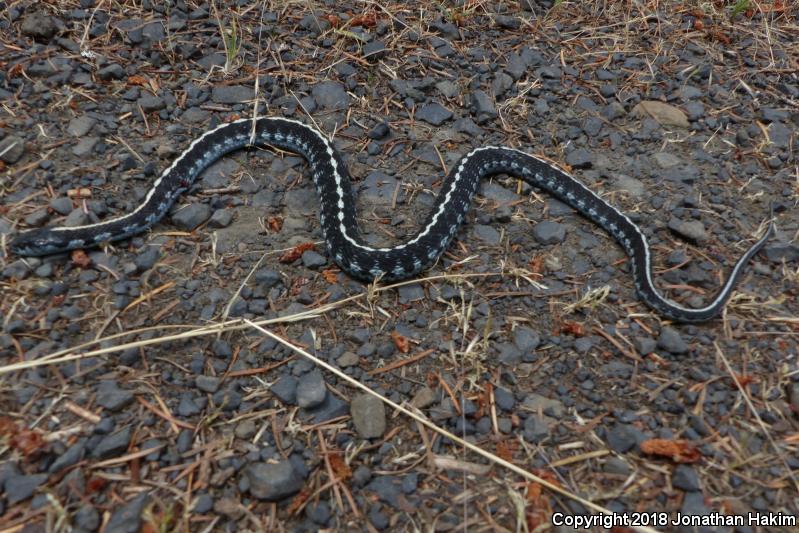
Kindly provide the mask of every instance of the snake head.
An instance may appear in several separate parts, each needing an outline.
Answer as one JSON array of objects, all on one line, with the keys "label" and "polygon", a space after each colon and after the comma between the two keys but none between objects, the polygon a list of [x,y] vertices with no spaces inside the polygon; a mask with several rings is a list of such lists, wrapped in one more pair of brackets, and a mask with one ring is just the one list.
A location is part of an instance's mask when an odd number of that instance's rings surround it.
[{"label": "snake head", "polygon": [[51,254],[64,249],[68,243],[51,230],[46,228],[41,228],[20,233],[12,241],[9,246],[11,251],[15,254],[21,256],[41,256]]}]

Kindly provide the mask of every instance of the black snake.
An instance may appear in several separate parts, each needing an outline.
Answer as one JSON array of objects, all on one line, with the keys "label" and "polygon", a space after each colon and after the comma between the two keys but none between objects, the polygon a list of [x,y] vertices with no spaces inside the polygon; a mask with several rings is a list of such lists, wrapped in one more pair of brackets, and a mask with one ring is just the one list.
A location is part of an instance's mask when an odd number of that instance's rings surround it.
[{"label": "black snake", "polygon": [[431,212],[416,234],[408,241],[389,248],[376,248],[366,245],[359,233],[351,180],[346,166],[328,138],[316,129],[300,122],[283,118],[264,117],[255,119],[242,119],[220,125],[197,138],[156,180],[141,204],[132,212],[116,218],[77,227],[48,227],[20,233],[10,245],[14,253],[25,256],[41,256],[69,250],[96,246],[103,243],[123,239],[147,230],[164,216],[180,194],[189,189],[202,171],[225,154],[251,145],[269,145],[302,155],[309,161],[321,205],[320,219],[329,253],[340,267],[354,277],[365,280],[397,280],[413,276],[431,265],[444,251],[465,218],[482,178],[498,174],[514,175],[555,196],[610,233],[621,245],[630,258],[637,292],[641,300],[665,317],[683,322],[708,320],[718,314],[730,296],[748,261],[764,246],[772,232],[773,226],[741,256],[720,291],[704,308],[687,308],[662,296],[654,286],[651,271],[651,255],[645,235],[630,219],[570,175],[535,157],[512,148],[487,146],[474,149],[462,157],[447,175]]}]

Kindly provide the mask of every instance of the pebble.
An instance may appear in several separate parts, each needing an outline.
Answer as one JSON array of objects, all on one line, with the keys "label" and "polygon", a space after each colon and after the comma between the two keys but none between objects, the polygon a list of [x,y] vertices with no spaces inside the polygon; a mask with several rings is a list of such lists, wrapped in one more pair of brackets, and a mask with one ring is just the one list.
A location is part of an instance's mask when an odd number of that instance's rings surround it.
[{"label": "pebble", "polygon": [[672,474],[672,485],[675,487],[688,492],[701,490],[701,485],[696,471],[690,465],[677,465]]},{"label": "pebble", "polygon": [[222,85],[213,87],[211,94],[211,99],[214,103],[223,104],[236,104],[251,101],[255,96],[253,89],[254,88],[243,85]]},{"label": "pebble", "polygon": [[423,105],[416,113],[414,118],[424,121],[435,126],[440,126],[452,118],[453,114],[452,112],[437,102],[434,102]]},{"label": "pebble", "polygon": [[374,40],[365,44],[362,49],[363,58],[378,59],[382,57],[386,54],[387,49],[385,43],[379,40]]},{"label": "pebble", "polygon": [[436,83],[436,88],[443,97],[448,98],[453,98],[457,96],[460,92],[460,88],[457,84],[450,80],[444,80]]},{"label": "pebble", "polygon": [[221,384],[221,378],[214,376],[200,375],[195,378],[195,384],[198,389],[204,392],[213,394],[218,390]]},{"label": "pebble", "polygon": [[679,331],[674,328],[667,326],[662,329],[657,342],[658,347],[671,353],[677,355],[686,353],[689,349],[688,345],[679,332]]},{"label": "pebble", "polygon": [[36,12],[24,17],[20,28],[23,35],[31,36],[38,41],[45,42],[55,35],[57,28],[56,19],[43,12]]},{"label": "pebble", "polygon": [[345,368],[358,365],[360,360],[359,356],[353,352],[349,351],[345,351],[342,355],[337,358],[336,362],[340,367]]},{"label": "pebble", "polygon": [[324,109],[346,109],[350,103],[350,98],[342,84],[335,81],[324,81],[313,86],[312,91],[312,95],[318,106]]},{"label": "pebble", "polygon": [[303,265],[307,268],[312,269],[318,269],[326,266],[328,262],[326,257],[313,250],[307,250],[303,252],[301,257]]},{"label": "pebble", "polygon": [[694,220],[690,221],[686,221],[676,218],[671,218],[668,223],[668,228],[674,233],[694,243],[704,243],[710,238],[702,222]]},{"label": "pebble", "polygon": [[134,398],[134,394],[128,390],[120,389],[116,383],[112,381],[104,381],[98,388],[96,399],[97,404],[106,409],[113,412],[118,411],[131,404]]},{"label": "pebble", "polygon": [[635,447],[639,442],[643,440],[643,436],[640,430],[629,424],[616,424],[612,429],[608,430],[606,437],[608,445],[612,450],[618,453],[626,453]]},{"label": "pebble", "polygon": [[473,231],[475,237],[487,244],[493,246],[500,244],[501,240],[501,235],[499,231],[492,226],[480,224],[474,224]]},{"label": "pebble", "polygon": [[125,77],[126,73],[123,67],[116,63],[113,63],[105,67],[104,67],[97,71],[97,77],[104,81],[117,80],[121,79]]},{"label": "pebble", "polygon": [[411,401],[411,405],[419,409],[424,409],[428,407],[433,404],[436,400],[436,395],[434,391],[427,386],[423,386],[416,392]]},{"label": "pebble", "polygon": [[790,243],[776,243],[767,245],[764,247],[763,252],[768,260],[775,263],[790,262],[799,261],[799,245]]},{"label": "pebble", "polygon": [[105,436],[94,448],[91,452],[91,456],[95,459],[106,459],[120,455],[127,451],[133,431],[129,425],[123,429]]},{"label": "pebble", "polygon": [[6,478],[4,485],[7,500],[9,505],[14,505],[14,504],[27,499],[33,495],[37,488],[46,482],[48,478],[48,474],[34,474],[30,475],[16,475]]},{"label": "pebble", "polygon": [[74,514],[73,527],[79,531],[88,532],[92,532],[97,530],[101,523],[101,519],[100,514],[96,508],[92,505],[87,503],[88,504],[81,505]]},{"label": "pebble", "polygon": [[192,203],[181,208],[172,215],[171,219],[174,225],[179,228],[186,231],[192,231],[208,220],[212,212],[211,207],[203,203]]},{"label": "pebble", "polygon": [[550,432],[548,423],[537,415],[532,414],[525,419],[523,429],[524,437],[528,442],[539,443],[543,440],[548,437]]},{"label": "pebble", "polygon": [[359,436],[364,439],[379,438],[383,435],[386,429],[386,421],[385,406],[381,400],[369,394],[364,393],[356,396],[351,400],[350,411],[354,426]]},{"label": "pebble", "polygon": [[371,139],[375,140],[379,140],[387,137],[390,133],[390,127],[387,122],[379,122],[368,132],[367,136]]},{"label": "pebble", "polygon": [[73,118],[69,123],[66,132],[75,137],[83,137],[89,133],[96,123],[95,119],[87,115],[83,115]]},{"label": "pebble", "polygon": [[22,139],[14,135],[9,135],[0,141],[0,160],[6,163],[12,164],[17,162],[22,156],[25,150],[25,145]]},{"label": "pebble", "polygon": [[166,107],[166,102],[162,97],[149,95],[148,96],[144,96],[138,99],[137,103],[145,113],[153,112],[161,110]]},{"label": "pebble", "polygon": [[497,117],[498,113],[493,100],[485,91],[478,90],[471,93],[471,108],[476,120],[478,124],[483,124]]},{"label": "pebble", "polygon": [[321,372],[317,370],[312,370],[301,377],[297,383],[296,394],[297,405],[303,408],[310,409],[319,406],[325,399],[327,395],[327,389]]},{"label": "pebble", "polygon": [[408,304],[417,301],[425,300],[426,296],[424,290],[421,284],[415,284],[404,285],[398,288],[398,293],[400,304]]},{"label": "pebble", "polygon": [[270,388],[270,390],[281,402],[292,405],[296,403],[298,381],[295,377],[288,375],[284,375],[275,382]]},{"label": "pebble", "polygon": [[562,418],[565,414],[565,406],[561,401],[549,398],[536,393],[530,393],[525,396],[521,407],[526,411],[533,413],[542,412],[546,415],[558,419]]},{"label": "pebble", "polygon": [[259,500],[274,501],[279,501],[299,491],[303,487],[303,482],[290,461],[284,460],[275,463],[256,463],[245,466],[244,475],[249,483],[249,493]]},{"label": "pebble", "polygon": [[515,397],[511,392],[503,388],[499,387],[494,390],[494,398],[497,406],[501,409],[509,412],[513,410],[516,404]]},{"label": "pebble", "polygon": [[589,168],[593,165],[594,159],[594,154],[590,151],[584,148],[579,148],[572,151],[566,156],[566,163],[574,169],[580,169]]},{"label": "pebble", "polygon": [[208,222],[208,226],[212,228],[218,229],[228,227],[231,223],[233,219],[233,213],[231,209],[218,209],[213,212]]},{"label": "pebble", "polygon": [[108,532],[121,533],[137,533],[141,530],[142,514],[149,498],[149,494],[145,491],[129,502],[121,506],[117,505],[112,507],[113,512],[109,521],[103,529]]},{"label": "pebble", "polygon": [[91,137],[82,137],[76,144],[72,149],[73,154],[78,157],[85,157],[91,154],[97,144],[100,140],[99,137],[89,136]]},{"label": "pebble", "polygon": [[638,336],[633,338],[633,345],[637,352],[641,355],[648,355],[654,352],[657,346],[657,342],[653,339],[649,337],[642,337]]},{"label": "pebble", "polygon": [[566,229],[563,224],[557,222],[545,220],[536,224],[533,229],[533,236],[539,243],[547,245],[559,243],[565,241]]}]

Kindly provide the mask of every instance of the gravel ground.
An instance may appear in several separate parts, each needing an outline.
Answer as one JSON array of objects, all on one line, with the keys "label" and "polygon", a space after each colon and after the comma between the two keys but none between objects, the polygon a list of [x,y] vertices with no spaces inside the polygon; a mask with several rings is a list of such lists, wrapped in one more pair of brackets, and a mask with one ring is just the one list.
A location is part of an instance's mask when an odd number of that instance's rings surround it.
[{"label": "gravel ground", "polygon": [[[789,2],[470,2],[270,1],[223,6],[192,2],[75,2],[0,1],[0,245],[21,228],[57,224],[78,225],[133,210],[157,175],[201,132],[221,122],[252,115],[255,102],[260,114],[297,117],[332,134],[358,182],[361,227],[372,244],[394,243],[413,232],[447,169],[473,147],[494,144],[516,146],[562,165],[641,224],[652,245],[659,285],[678,301],[697,306],[711,296],[726,271],[774,211],[780,231],[750,266],[723,318],[692,326],[665,323],[636,300],[624,253],[606,234],[551,197],[509,178],[485,183],[475,209],[450,250],[424,278],[396,287],[368,287],[337,271],[320,242],[318,206],[306,163],[296,156],[262,149],[236,153],[213,165],[153,231],[108,248],[35,259],[0,256],[0,406],[0,510],[2,531],[413,531],[554,531],[559,514],[596,513],[582,503],[543,487],[546,481],[613,512],[654,511],[688,515],[799,514],[799,303],[799,161],[799,10]],[[411,406],[459,439],[441,436],[346,382],[347,375],[394,402]],[[534,482],[464,448],[461,438],[539,477]],[[296,353],[304,349],[343,372],[339,377]],[[263,326],[287,344],[232,319],[271,320]],[[789,531],[785,523],[736,531]]]}]

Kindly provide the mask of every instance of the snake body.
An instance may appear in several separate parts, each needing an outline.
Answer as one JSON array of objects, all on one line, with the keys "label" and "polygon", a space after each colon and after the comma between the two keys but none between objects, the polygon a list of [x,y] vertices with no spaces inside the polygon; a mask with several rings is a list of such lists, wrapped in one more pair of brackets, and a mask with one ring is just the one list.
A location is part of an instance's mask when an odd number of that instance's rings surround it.
[{"label": "snake body", "polygon": [[772,227],[739,258],[719,292],[702,308],[685,307],[663,296],[653,284],[651,254],[645,235],[629,218],[569,174],[531,155],[512,148],[491,146],[475,148],[461,158],[446,176],[433,208],[416,234],[406,242],[385,248],[371,247],[361,238],[357,223],[353,191],[347,167],[330,140],[323,133],[301,122],[277,117],[261,117],[224,123],[206,132],[191,143],[156,180],[141,204],[132,212],[115,218],[77,227],[47,227],[20,233],[11,244],[11,251],[21,256],[42,256],[74,249],[93,247],[144,232],[164,217],[180,194],[189,189],[202,171],[227,153],[253,145],[267,145],[302,155],[309,162],[320,202],[320,219],[328,251],[339,266],[353,277],[364,280],[397,280],[411,277],[431,265],[445,250],[465,218],[482,178],[498,174],[513,175],[555,196],[604,229],[618,241],[629,257],[637,293],[642,301],[666,318],[683,322],[704,321],[716,316],[729,298],[747,263],[766,243],[772,231]]}]

